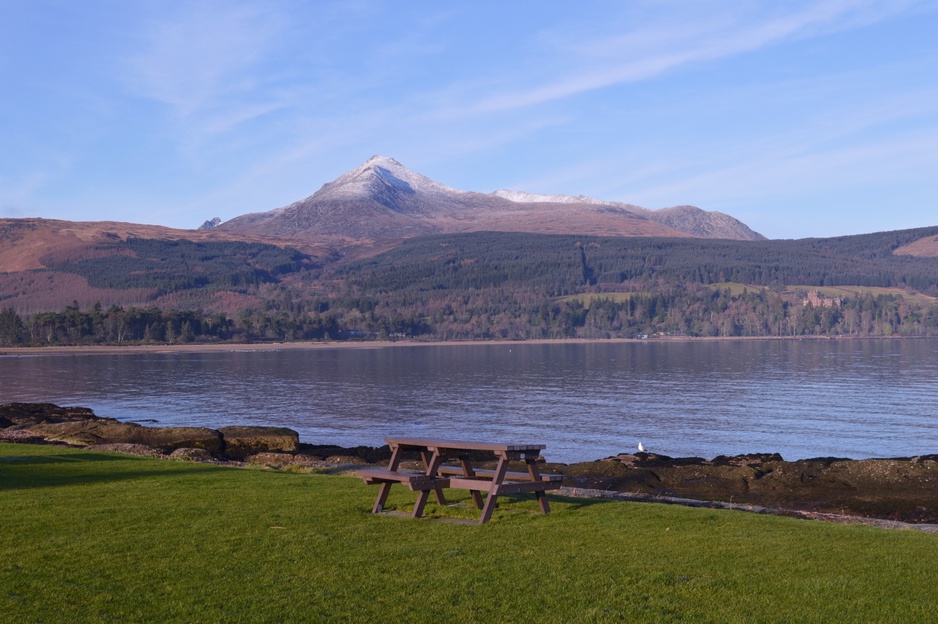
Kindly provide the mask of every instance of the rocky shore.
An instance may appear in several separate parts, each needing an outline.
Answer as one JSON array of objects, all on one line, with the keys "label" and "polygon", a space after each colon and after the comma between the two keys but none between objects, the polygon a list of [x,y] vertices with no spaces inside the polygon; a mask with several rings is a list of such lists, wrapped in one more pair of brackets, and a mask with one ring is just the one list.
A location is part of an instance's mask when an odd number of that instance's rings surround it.
[{"label": "rocky shore", "polygon": [[[635,453],[575,464],[545,464],[543,470],[563,474],[567,493],[671,502],[709,502],[812,517],[856,516],[897,523],[938,524],[938,455],[899,458],[854,460],[827,457],[786,462],[777,453],[714,458],[673,458],[647,453]],[[150,427],[96,416],[90,409],[33,403],[11,403],[0,406],[0,442],[63,444],[97,450],[215,462],[262,465],[277,469],[342,471],[358,465],[386,462],[391,454],[387,447],[343,447],[302,443],[296,431],[281,427],[237,426],[214,429],[198,427]]]}]

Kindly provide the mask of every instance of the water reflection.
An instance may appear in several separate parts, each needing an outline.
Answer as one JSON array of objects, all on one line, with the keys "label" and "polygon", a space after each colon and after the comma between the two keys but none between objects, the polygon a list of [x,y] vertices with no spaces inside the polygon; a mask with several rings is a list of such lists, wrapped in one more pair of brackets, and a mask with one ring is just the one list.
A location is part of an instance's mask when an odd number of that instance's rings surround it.
[{"label": "water reflection", "polygon": [[933,410],[938,400],[938,368],[934,340],[874,341],[780,341],[600,344],[518,344],[166,354],[90,355],[0,358],[0,401],[44,401],[92,407],[98,415],[170,425],[270,424],[295,428],[306,442],[379,445],[388,434],[426,435],[544,442],[548,458],[559,462],[593,459],[635,449],[639,439],[651,450],[674,456],[705,456],[751,452],[779,452],[788,459],[821,456],[864,457],[902,456],[938,452],[938,425]]}]

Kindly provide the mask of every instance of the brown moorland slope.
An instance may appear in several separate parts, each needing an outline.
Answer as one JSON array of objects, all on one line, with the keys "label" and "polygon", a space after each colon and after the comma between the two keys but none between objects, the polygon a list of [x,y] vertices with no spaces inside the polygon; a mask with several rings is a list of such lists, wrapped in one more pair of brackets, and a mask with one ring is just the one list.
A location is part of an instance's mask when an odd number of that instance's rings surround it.
[{"label": "brown moorland slope", "polygon": [[897,255],[906,255],[920,257],[938,257],[938,235],[928,236],[898,248],[892,252]]},{"label": "brown moorland slope", "polygon": [[0,218],[0,272],[13,272],[47,268],[41,258],[51,253],[61,254],[76,253],[84,247],[104,242],[116,242],[134,238],[162,240],[217,241],[260,243],[294,247],[313,256],[321,256],[329,252],[329,244],[291,239],[209,230],[185,230],[153,225],[106,221],[82,222],[37,218]]}]

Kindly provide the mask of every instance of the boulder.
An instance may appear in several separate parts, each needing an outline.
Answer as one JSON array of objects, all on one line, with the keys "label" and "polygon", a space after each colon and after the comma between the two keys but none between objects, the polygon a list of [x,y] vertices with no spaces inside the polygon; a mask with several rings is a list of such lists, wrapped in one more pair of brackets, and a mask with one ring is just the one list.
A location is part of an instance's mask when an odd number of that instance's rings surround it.
[{"label": "boulder", "polygon": [[281,468],[294,463],[294,455],[287,453],[264,452],[249,456],[244,460],[252,464],[257,464],[274,468]]},{"label": "boulder", "polygon": [[89,451],[111,452],[144,456],[159,456],[163,453],[158,449],[148,446],[140,444],[122,443],[109,443],[105,444],[101,444],[88,447]]},{"label": "boulder", "polygon": [[213,454],[222,454],[224,442],[220,433],[213,429],[202,427],[176,427],[152,428],[140,426],[141,432],[135,436],[133,441],[163,449],[167,452],[182,448],[202,449]]},{"label": "boulder", "polygon": [[292,429],[275,427],[251,426],[228,426],[218,430],[224,441],[224,454],[231,459],[242,459],[259,453],[278,452],[294,453],[299,447],[299,434]]},{"label": "boulder", "polygon": [[88,420],[97,418],[91,409],[82,407],[62,407],[49,403],[8,403],[0,406],[0,427],[4,428],[12,426],[27,426],[46,422],[55,423]]},{"label": "boulder", "polygon": [[192,461],[210,461],[214,459],[211,453],[204,449],[200,448],[194,448],[184,447],[182,448],[178,448],[170,453],[169,457],[175,459],[180,459]]},{"label": "boulder", "polygon": [[[324,458],[337,455],[354,456],[359,462],[372,463],[387,462],[391,456],[391,452],[389,446],[385,445],[381,447],[360,446],[348,448],[335,445],[321,445],[306,443],[301,443],[299,447],[300,451],[316,457]],[[404,453],[405,459],[417,459],[420,457],[415,453]]]},{"label": "boulder", "polygon": [[213,453],[221,453],[223,441],[220,433],[212,429],[200,427],[178,427],[152,428],[133,423],[124,423],[108,418],[96,418],[92,420],[52,423],[47,422],[28,427],[28,431],[51,442],[60,442],[80,446],[89,446],[118,443],[139,444],[159,449],[164,452],[169,452],[179,448],[200,448]]}]

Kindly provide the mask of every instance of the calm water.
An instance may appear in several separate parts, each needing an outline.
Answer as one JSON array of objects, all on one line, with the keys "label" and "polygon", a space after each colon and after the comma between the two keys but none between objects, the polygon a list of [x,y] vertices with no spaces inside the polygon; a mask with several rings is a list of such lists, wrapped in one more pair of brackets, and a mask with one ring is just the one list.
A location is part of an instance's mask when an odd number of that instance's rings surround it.
[{"label": "calm water", "polygon": [[826,456],[865,458],[938,453],[938,340],[904,341],[787,341],[533,345],[529,344],[471,345],[170,354],[83,355],[0,357],[0,401],[42,401],[91,407],[98,415],[159,426],[265,424],[294,428],[305,442],[380,445],[387,434],[546,443],[548,460],[568,462],[589,460],[635,450],[639,440],[651,451],[673,456],[699,456],[778,451],[787,459]]}]

